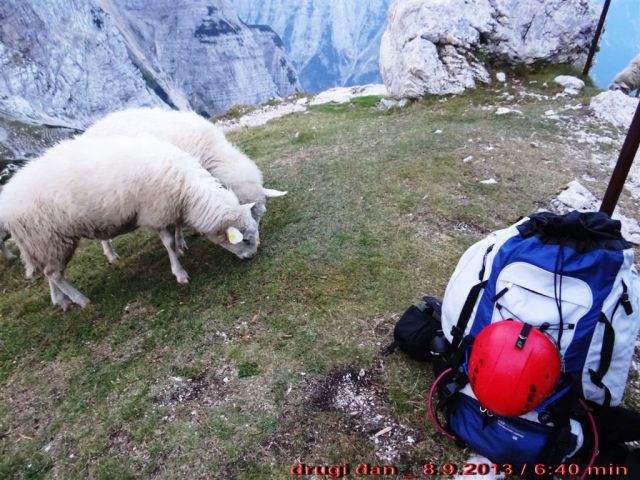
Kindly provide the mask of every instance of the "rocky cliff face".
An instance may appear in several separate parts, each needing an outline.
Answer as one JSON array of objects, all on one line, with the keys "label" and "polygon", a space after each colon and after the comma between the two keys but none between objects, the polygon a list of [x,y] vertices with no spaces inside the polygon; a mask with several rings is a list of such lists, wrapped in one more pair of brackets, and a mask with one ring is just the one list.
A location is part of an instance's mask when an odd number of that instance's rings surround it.
[{"label": "rocky cliff face", "polygon": [[286,58],[275,34],[261,29],[249,29],[239,18],[228,0],[159,0],[155,1],[143,0],[3,0],[0,4],[0,111],[20,120],[81,128],[110,111],[131,106],[173,106],[209,114],[220,112],[237,103],[256,103],[295,92],[299,87],[295,72]]},{"label": "rocky cliff face", "polygon": [[274,29],[283,40],[286,50],[299,74],[303,89],[307,91],[319,91],[336,86],[353,85],[380,81],[379,64],[379,47],[388,8],[392,0],[365,0],[357,1],[331,0],[232,0],[240,16],[246,23],[268,25]]},{"label": "rocky cliff face", "polygon": [[134,60],[146,74],[150,74],[169,100],[180,108],[186,108],[186,102],[195,110],[205,115],[223,111],[233,105],[241,103],[260,103],[272,97],[288,95],[298,90],[297,78],[272,32],[251,29],[241,22],[231,4],[226,0],[180,0],[179,5],[173,0],[97,0],[114,19],[134,56]]},{"label": "rocky cliff face", "polygon": [[124,41],[107,14],[88,0],[50,0],[46,2],[23,0],[3,0],[0,4],[0,110],[26,121],[81,127],[94,118],[115,109],[135,105],[150,106],[162,103],[147,86],[138,70],[129,59]]},{"label": "rocky cliff face", "polygon": [[258,45],[262,50],[263,57],[267,70],[270,74],[277,88],[280,95],[287,95],[301,89],[298,79],[298,75],[285,53],[284,45],[280,37],[269,26],[263,25],[249,25],[255,40]]},{"label": "rocky cliff face", "polygon": [[477,81],[488,82],[490,78],[484,62],[480,60],[479,54],[493,62],[510,65],[544,63],[570,63],[578,65],[584,63],[595,29],[600,11],[597,0],[530,0],[526,2],[515,0],[397,0],[390,9],[387,26],[381,43],[380,62],[383,79],[391,94],[397,97],[418,97],[426,93],[438,94],[459,93],[475,86]]}]

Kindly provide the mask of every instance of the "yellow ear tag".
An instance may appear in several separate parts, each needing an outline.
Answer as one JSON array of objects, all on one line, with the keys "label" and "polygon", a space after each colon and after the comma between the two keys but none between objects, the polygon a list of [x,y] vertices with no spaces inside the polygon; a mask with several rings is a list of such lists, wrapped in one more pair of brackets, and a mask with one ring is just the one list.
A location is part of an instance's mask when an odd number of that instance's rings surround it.
[{"label": "yellow ear tag", "polygon": [[232,244],[237,244],[243,241],[243,236],[242,234],[237,228],[233,227],[229,227],[226,232],[227,234],[228,241]]}]

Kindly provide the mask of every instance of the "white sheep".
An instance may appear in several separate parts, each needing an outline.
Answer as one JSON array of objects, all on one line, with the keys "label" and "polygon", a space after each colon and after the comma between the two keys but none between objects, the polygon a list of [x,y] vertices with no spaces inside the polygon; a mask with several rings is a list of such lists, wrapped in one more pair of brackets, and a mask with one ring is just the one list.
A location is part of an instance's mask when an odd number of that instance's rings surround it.
[{"label": "white sheep", "polygon": [[[137,136],[143,134],[151,135],[173,144],[191,155],[199,161],[203,167],[235,193],[241,203],[256,203],[251,213],[258,222],[266,212],[266,198],[283,196],[287,193],[263,187],[262,174],[256,164],[227,140],[222,131],[209,121],[194,113],[160,109],[131,109],[111,113],[88,129],[82,136],[99,136],[118,135]],[[179,255],[183,253],[186,246],[180,227],[176,231],[176,243]],[[103,241],[103,250],[109,261],[113,262],[117,256],[107,241]]]},{"label": "white sheep", "polygon": [[64,271],[81,238],[106,239],[142,227],[157,231],[169,255],[171,270],[179,283],[188,283],[188,276],[178,261],[171,227],[184,223],[241,258],[249,258],[256,253],[259,242],[258,224],[251,214],[252,204],[241,205],[235,194],[219,183],[191,156],[170,144],[149,136],[133,137],[114,136],[98,138],[81,137],[63,142],[23,167],[7,184],[0,195],[0,215],[20,251],[28,277],[42,272],[48,279],[53,303],[66,309],[71,301],[84,307],[90,301],[64,278]]},{"label": "white sheep", "polygon": [[629,94],[635,90],[637,90],[640,94],[640,55],[637,55],[630,63],[627,67],[617,74],[609,88],[611,90],[620,90],[626,94]]}]

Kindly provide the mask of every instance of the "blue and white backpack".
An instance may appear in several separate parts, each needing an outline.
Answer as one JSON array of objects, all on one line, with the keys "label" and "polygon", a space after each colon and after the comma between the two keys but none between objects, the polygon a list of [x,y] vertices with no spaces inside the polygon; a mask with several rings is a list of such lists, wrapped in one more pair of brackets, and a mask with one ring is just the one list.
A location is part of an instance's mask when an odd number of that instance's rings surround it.
[{"label": "blue and white backpack", "polygon": [[[563,370],[577,398],[605,406],[615,406],[621,403],[629,372],[640,322],[640,283],[634,263],[634,250],[621,236],[619,222],[602,213],[570,213],[562,216],[546,212],[533,215],[508,228],[494,232],[468,249],[461,258],[447,286],[442,307],[442,330],[455,351],[466,348],[463,339],[472,340],[486,325],[506,319],[520,320],[544,331],[556,342],[563,360]],[[448,421],[449,427],[468,444],[495,462],[513,462],[514,454],[522,464],[540,460],[542,445],[556,434],[553,423],[541,421],[542,408],[525,416],[490,422],[474,409],[482,409],[468,386],[456,393]],[[560,460],[574,453],[582,444],[582,433],[579,424],[567,418],[571,431],[571,440],[565,448]],[[570,388],[566,384],[551,401],[557,399]],[[483,451],[489,437],[493,445],[489,451]],[[504,441],[501,450],[496,444]]]}]

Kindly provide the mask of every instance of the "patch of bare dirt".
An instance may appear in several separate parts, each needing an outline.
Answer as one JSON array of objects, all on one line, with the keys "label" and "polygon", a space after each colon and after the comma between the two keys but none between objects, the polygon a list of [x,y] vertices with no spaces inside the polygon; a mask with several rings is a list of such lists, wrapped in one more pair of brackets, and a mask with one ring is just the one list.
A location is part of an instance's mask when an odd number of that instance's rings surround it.
[{"label": "patch of bare dirt", "polygon": [[177,376],[169,377],[168,381],[160,387],[159,391],[154,398],[154,402],[163,407],[167,407],[172,415],[177,414],[186,409],[200,407],[210,407],[217,403],[220,399],[225,397],[227,388],[225,380],[229,382],[228,376],[221,379],[216,376],[204,373],[196,377],[190,378]]},{"label": "patch of bare dirt", "polygon": [[374,372],[352,367],[347,367],[332,371],[313,388],[311,399],[312,405],[322,411],[336,411],[348,417],[351,428],[360,434],[374,441],[376,456],[382,461],[390,463],[398,460],[402,451],[415,443],[420,434],[412,428],[399,423],[390,415],[388,401],[382,387],[375,383],[373,378]]},{"label": "patch of bare dirt", "polygon": [[372,340],[376,346],[381,347],[385,346],[393,341],[393,335],[394,327],[402,315],[398,313],[393,313],[388,316],[377,316],[373,318],[368,322],[370,326],[370,333]]},{"label": "patch of bare dirt", "polygon": [[131,451],[136,449],[135,443],[130,435],[125,431],[121,429],[114,429],[109,435],[107,441],[107,449],[113,452],[124,453]]},{"label": "patch of bare dirt", "polygon": [[408,221],[417,225],[417,236],[424,239],[432,239],[434,235],[439,236],[454,233],[480,238],[489,233],[487,229],[478,224],[465,222],[454,218],[447,218],[434,212],[428,211],[421,211],[405,216]]},{"label": "patch of bare dirt", "polygon": [[21,389],[12,391],[10,394],[1,396],[2,403],[8,407],[8,411],[11,412],[11,418],[7,418],[7,423],[2,425],[4,431],[1,433],[2,437],[7,437],[16,442],[28,442],[33,440],[49,422],[46,415],[46,410],[42,398],[38,396],[30,389]]},{"label": "patch of bare dirt", "polygon": [[[424,450],[426,436],[422,430],[405,424],[394,417],[386,391],[379,378],[383,364],[381,362],[372,368],[367,369],[352,365],[336,368],[324,376],[308,379],[302,390],[295,394],[283,411],[282,418],[283,427],[279,429],[263,443],[262,448],[278,461],[289,463],[319,461],[318,455],[324,455],[326,451],[317,450],[316,445],[337,444],[356,444],[363,438],[370,440],[377,459],[383,463],[416,467],[428,452]],[[344,463],[352,460],[345,458]]]},{"label": "patch of bare dirt", "polygon": [[130,460],[132,459],[141,464],[148,462],[149,455],[145,447],[134,439],[128,431],[120,427],[115,427],[111,429],[106,441],[106,448],[109,454],[114,456],[126,458]]}]

